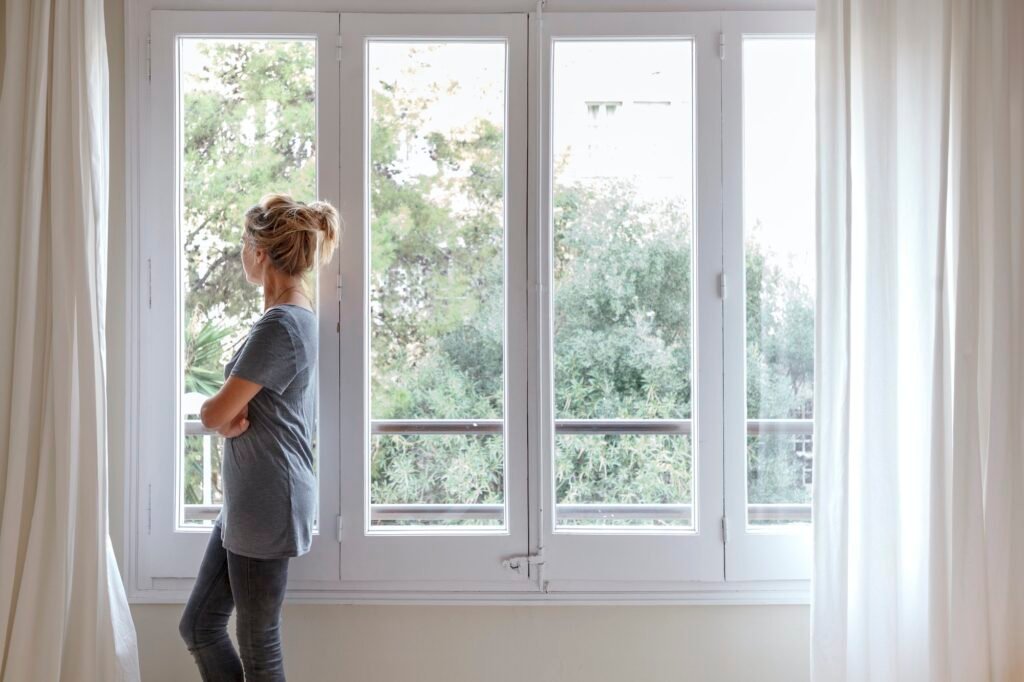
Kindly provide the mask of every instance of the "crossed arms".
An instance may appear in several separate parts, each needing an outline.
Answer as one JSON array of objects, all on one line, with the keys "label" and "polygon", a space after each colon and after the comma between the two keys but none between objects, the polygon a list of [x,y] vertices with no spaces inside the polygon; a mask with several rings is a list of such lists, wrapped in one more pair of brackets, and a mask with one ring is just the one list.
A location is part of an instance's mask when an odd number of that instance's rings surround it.
[{"label": "crossed arms", "polygon": [[249,426],[248,415],[248,403],[263,388],[261,385],[237,376],[230,376],[217,393],[206,400],[201,407],[200,418],[204,427],[217,430],[223,437],[235,437],[244,432]]}]

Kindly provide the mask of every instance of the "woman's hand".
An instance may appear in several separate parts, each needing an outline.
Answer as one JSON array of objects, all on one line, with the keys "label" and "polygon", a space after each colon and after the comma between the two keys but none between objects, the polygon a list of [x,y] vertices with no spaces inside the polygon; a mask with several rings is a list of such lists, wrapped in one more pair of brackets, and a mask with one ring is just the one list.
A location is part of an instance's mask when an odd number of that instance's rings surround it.
[{"label": "woman's hand", "polygon": [[248,414],[248,404],[246,404],[234,419],[218,428],[217,431],[220,435],[226,438],[232,438],[237,436],[246,431],[249,427]]}]

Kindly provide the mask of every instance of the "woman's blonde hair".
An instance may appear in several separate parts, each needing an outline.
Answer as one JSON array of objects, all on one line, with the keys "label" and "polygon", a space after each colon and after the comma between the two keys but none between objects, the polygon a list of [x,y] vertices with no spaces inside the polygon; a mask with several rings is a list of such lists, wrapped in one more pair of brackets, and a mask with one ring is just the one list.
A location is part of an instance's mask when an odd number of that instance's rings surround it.
[{"label": "woman's blonde hair", "polygon": [[289,276],[297,276],[318,268],[330,260],[339,240],[340,218],[338,211],[329,202],[317,201],[306,204],[292,199],[288,194],[271,193],[263,196],[258,203],[245,212],[245,233],[255,246],[265,250],[272,265]]}]

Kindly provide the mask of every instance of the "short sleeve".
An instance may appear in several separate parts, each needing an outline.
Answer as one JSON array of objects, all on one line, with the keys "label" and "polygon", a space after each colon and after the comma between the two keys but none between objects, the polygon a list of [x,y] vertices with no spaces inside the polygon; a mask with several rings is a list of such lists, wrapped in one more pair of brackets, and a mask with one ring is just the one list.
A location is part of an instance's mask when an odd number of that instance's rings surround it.
[{"label": "short sleeve", "polygon": [[297,373],[296,351],[288,325],[279,309],[271,308],[253,326],[230,372],[230,376],[236,376],[254,382],[279,394],[283,392],[295,377]]}]

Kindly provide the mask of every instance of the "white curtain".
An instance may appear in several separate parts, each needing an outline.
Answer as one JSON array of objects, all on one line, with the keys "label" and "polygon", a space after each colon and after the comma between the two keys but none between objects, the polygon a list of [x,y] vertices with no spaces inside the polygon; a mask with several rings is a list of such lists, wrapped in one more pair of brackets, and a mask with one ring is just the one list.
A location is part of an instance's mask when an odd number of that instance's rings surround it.
[{"label": "white curtain", "polygon": [[135,632],[108,532],[108,509],[104,313],[108,175],[108,76],[102,0],[7,0],[3,88],[0,94],[0,210],[5,257],[0,294],[0,468],[0,680],[14,682],[99,681],[108,682],[140,680]]},{"label": "white curtain", "polygon": [[1024,0],[819,0],[817,14],[818,170],[818,383],[814,506],[815,554],[812,617],[812,670],[815,681],[873,680],[944,681],[1024,680],[1024,261]]}]

